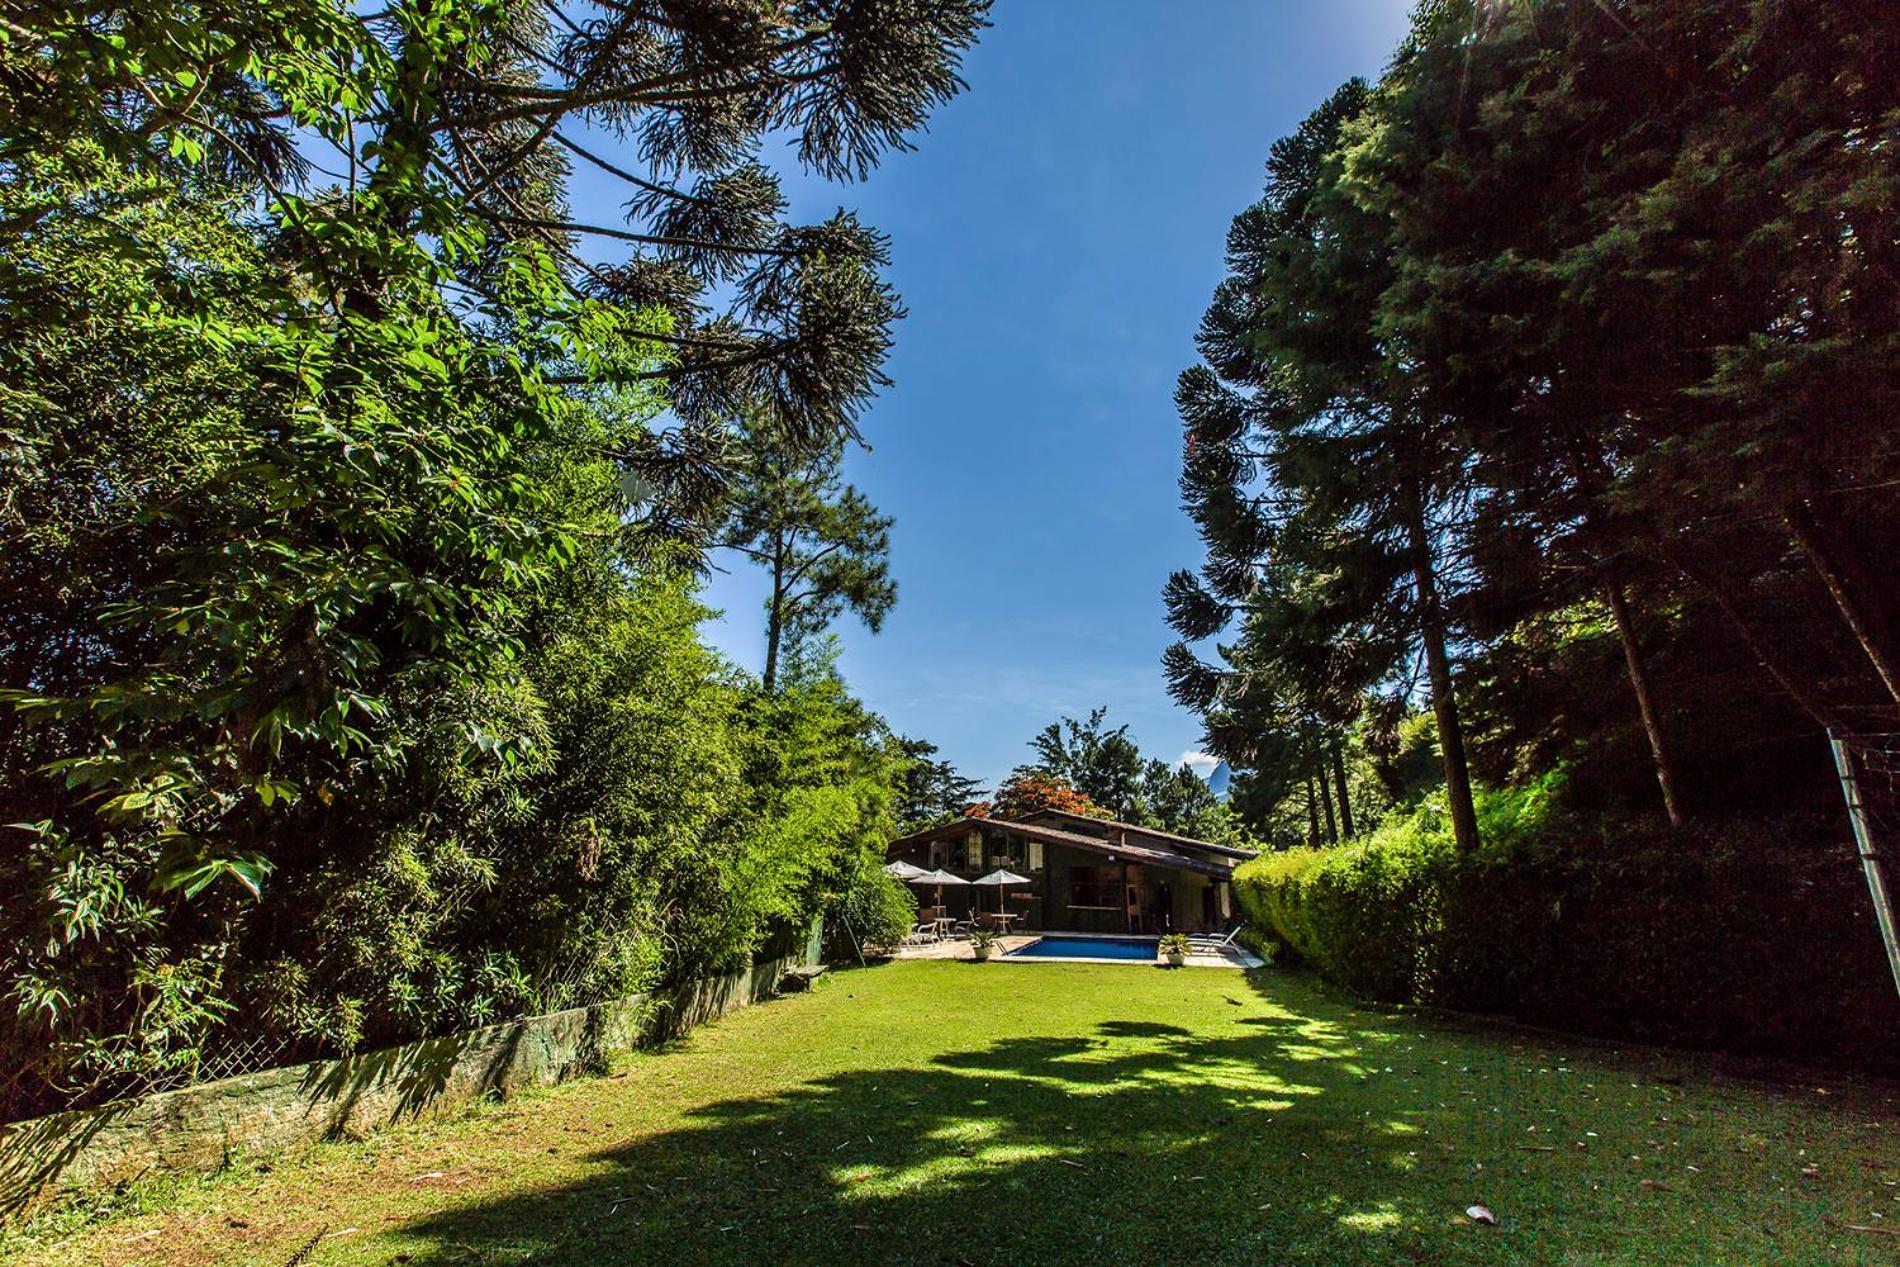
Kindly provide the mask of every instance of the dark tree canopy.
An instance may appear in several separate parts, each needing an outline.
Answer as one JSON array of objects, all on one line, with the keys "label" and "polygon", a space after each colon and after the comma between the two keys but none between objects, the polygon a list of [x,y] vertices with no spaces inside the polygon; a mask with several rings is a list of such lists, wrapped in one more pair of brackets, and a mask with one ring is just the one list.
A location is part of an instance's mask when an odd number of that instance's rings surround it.
[{"label": "dark tree canopy", "polygon": [[[1278,795],[1313,805],[1313,834],[1351,772],[1331,769],[1343,726],[1374,761],[1393,730],[1385,714],[1431,703],[1456,817],[1457,747],[1470,731],[1472,764],[1497,783],[1568,770],[1577,794],[1662,810],[1672,822],[1777,801],[1772,789],[1820,787],[1819,728],[1891,730],[1900,711],[1900,604],[1880,567],[1900,546],[1900,455],[1886,426],[1900,366],[1900,244],[1891,138],[1900,110],[1900,17],[1890,5],[1723,0],[1566,0],[1529,7],[1437,0],[1420,6],[1410,35],[1377,85],[1348,84],[1271,151],[1264,199],[1234,221],[1229,272],[1200,331],[1205,364],[1181,379],[1184,503],[1208,546],[1205,566],[1170,579],[1164,599],[1183,641],[1165,659],[1176,698],[1204,713],[1210,747],[1242,769],[1250,802]],[[1191,645],[1225,636],[1209,657]]]},{"label": "dark tree canopy", "polygon": [[960,774],[951,761],[940,758],[938,746],[926,740],[900,737],[897,742],[907,763],[897,787],[896,817],[904,832],[916,831],[954,819],[979,800],[982,790],[977,782]]},{"label": "dark tree canopy", "polygon": [[1184,373],[1175,397],[1185,431],[1181,494],[1208,548],[1204,568],[1171,576],[1164,595],[1174,627],[1187,640],[1204,640],[1235,626],[1240,637],[1219,649],[1222,664],[1206,664],[1185,641],[1169,649],[1163,661],[1176,700],[1203,713],[1210,749],[1243,768],[1254,768],[1263,736],[1322,761],[1369,691],[1384,686],[1408,691],[1422,657],[1461,844],[1476,840],[1449,646],[1455,636],[1444,594],[1456,538],[1447,519],[1464,494],[1464,477],[1448,432],[1388,364],[1375,317],[1394,270],[1384,220],[1356,202],[1340,155],[1372,113],[1372,92],[1358,80],[1349,82],[1270,152],[1264,197],[1235,219],[1228,240],[1229,278],[1218,287],[1198,337],[1205,364]]}]

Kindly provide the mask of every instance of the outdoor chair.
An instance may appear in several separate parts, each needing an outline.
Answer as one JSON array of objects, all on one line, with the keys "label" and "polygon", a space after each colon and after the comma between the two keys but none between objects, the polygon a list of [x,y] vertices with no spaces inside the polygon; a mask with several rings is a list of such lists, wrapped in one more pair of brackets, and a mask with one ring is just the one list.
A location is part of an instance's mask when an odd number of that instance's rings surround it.
[{"label": "outdoor chair", "polygon": [[1223,936],[1211,933],[1192,933],[1188,935],[1191,946],[1198,951],[1228,949],[1234,945],[1239,934],[1246,927],[1243,923],[1237,925]]}]

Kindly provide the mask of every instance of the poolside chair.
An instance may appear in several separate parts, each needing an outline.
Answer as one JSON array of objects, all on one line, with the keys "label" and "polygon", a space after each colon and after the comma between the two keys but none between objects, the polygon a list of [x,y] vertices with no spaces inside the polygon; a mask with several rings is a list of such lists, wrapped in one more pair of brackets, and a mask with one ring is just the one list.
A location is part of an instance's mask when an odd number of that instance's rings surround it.
[{"label": "poolside chair", "polygon": [[918,924],[904,939],[902,945],[907,946],[918,946],[932,944],[940,940],[935,923],[931,921]]},{"label": "poolside chair", "polygon": [[1212,933],[1190,933],[1188,936],[1191,948],[1197,952],[1217,951],[1235,948],[1238,935],[1245,929],[1245,923],[1237,925],[1222,937]]}]

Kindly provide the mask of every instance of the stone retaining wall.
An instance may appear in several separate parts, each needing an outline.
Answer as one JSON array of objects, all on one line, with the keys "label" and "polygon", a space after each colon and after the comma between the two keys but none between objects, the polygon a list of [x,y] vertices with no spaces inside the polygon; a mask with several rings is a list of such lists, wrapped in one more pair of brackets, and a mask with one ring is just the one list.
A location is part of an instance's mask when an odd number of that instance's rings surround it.
[{"label": "stone retaining wall", "polygon": [[268,1070],[109,1105],[0,1126],[0,1214],[16,1217],[57,1197],[101,1189],[153,1173],[214,1172],[239,1154],[251,1160],[326,1139],[360,1136],[391,1123],[447,1112],[483,1096],[508,1094],[522,1087],[553,1083],[596,1067],[608,1053],[679,1036],[707,1020],[771,995],[788,969],[804,961],[797,956],[768,960],[736,973],[702,980],[659,996],[640,995],[336,1060]]}]

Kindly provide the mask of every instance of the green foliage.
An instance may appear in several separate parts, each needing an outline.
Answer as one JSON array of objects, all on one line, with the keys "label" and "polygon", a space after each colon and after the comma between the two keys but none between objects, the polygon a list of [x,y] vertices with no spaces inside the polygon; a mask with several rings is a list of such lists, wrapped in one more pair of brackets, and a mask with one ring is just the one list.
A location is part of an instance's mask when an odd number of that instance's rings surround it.
[{"label": "green foliage", "polygon": [[1038,761],[1017,771],[1065,782],[1112,817],[1125,819],[1133,809],[1144,771],[1140,751],[1127,734],[1128,726],[1106,727],[1106,706],[1094,709],[1084,721],[1066,717],[1050,724],[1029,741]]},{"label": "green foliage", "polygon": [[841,961],[851,954],[848,938],[854,935],[861,949],[887,951],[900,945],[917,925],[918,902],[915,893],[876,863],[880,853],[863,857],[847,876],[844,889],[827,913],[828,958]]},{"label": "green foliage", "polygon": [[899,779],[895,812],[902,835],[953,820],[978,800],[981,788],[975,781],[961,775],[949,760],[936,759],[939,748],[926,740],[900,736],[898,742],[906,762]]},{"label": "green foliage", "polygon": [[1388,818],[1367,838],[1337,847],[1268,853],[1237,870],[1234,887],[1248,919],[1339,984],[1373,1000],[1498,1011],[1583,1032],[1896,1069],[1887,1037],[1900,1020],[1864,890],[1844,850],[1815,849],[1800,820],[1675,831],[1650,820],[1594,829],[1561,808],[1563,780],[1551,777],[1515,791],[1481,790],[1478,803],[1484,849],[1476,855],[1455,850],[1441,796]]},{"label": "green foliage", "polygon": [[[1233,763],[1235,808],[1270,839],[1327,841],[1328,774],[1364,818],[1368,802],[1399,805],[1366,839],[1266,856],[1241,868],[1236,884],[1248,915],[1334,979],[1379,1000],[1497,1009],[1570,1028],[1891,1068],[1896,1010],[1818,731],[1891,729],[1900,701],[1900,604],[1883,570],[1900,542],[1895,432],[1866,423],[1891,412],[1900,329],[1893,206],[1900,184],[1888,138],[1900,116],[1900,13],[1890,5],[1654,0],[1504,4],[1428,2],[1379,85],[1348,84],[1271,150],[1265,198],[1234,222],[1224,282],[1200,330],[1205,366],[1182,377],[1183,499],[1209,550],[1203,569],[1171,578],[1164,596],[1181,642],[1165,660],[1175,697],[1203,714],[1209,748]],[[1460,851],[1444,819],[1466,726],[1482,792]],[[1422,639],[1429,696],[1410,646],[1431,625],[1427,582],[1441,585],[1444,645]],[[1207,663],[1190,646],[1230,630]],[[1650,822],[1659,804],[1684,830]]]},{"label": "green foliage", "polygon": [[859,490],[842,482],[843,442],[832,442],[811,453],[800,453],[781,430],[754,416],[743,432],[729,518],[716,544],[740,553],[765,569],[771,582],[766,601],[767,637],[764,684],[768,692],[777,688],[782,652],[821,636],[847,608],[875,634],[897,599],[896,584],[889,571],[889,517],[880,515]]},{"label": "green foliage", "polygon": [[[880,724],[822,673],[771,701],[700,642],[692,573],[723,507],[726,422],[743,412],[765,416],[786,457],[835,452],[877,385],[899,303],[882,278],[884,239],[848,214],[798,227],[758,155],[768,135],[795,137],[801,161],[825,177],[860,176],[961,87],[955,67],[983,24],[982,0],[890,5],[613,4],[571,15],[531,1],[407,0],[371,11],[319,0],[246,7],[59,1],[0,31],[0,823],[20,822],[0,860],[0,1052],[8,1113],[185,1075],[221,1046],[260,1038],[316,1052],[416,1036],[730,966],[821,904],[869,841],[887,836],[896,759]],[[630,186],[625,229],[572,222],[564,194],[574,157]],[[558,131],[637,138],[628,155],[605,160]],[[609,239],[622,257],[579,252],[580,239]]]},{"label": "green foliage", "polygon": [[[1466,759],[1448,645],[1457,631],[1445,599],[1457,571],[1445,561],[1461,549],[1455,515],[1469,479],[1442,416],[1418,406],[1412,385],[1378,329],[1379,301],[1393,280],[1394,252],[1384,219],[1355,199],[1340,153],[1375,113],[1374,95],[1363,80],[1344,85],[1270,151],[1264,196],[1234,220],[1228,239],[1229,275],[1217,289],[1197,339],[1204,363],[1182,374],[1175,398],[1184,428],[1181,491],[1209,555],[1200,572],[1176,572],[1163,590],[1171,624],[1182,637],[1162,658],[1173,696],[1203,716],[1209,749],[1240,770],[1296,769],[1315,786],[1311,839],[1337,838],[1337,748],[1372,691],[1410,690],[1417,661],[1424,660],[1451,804],[1462,847],[1474,847]],[[1191,646],[1232,627],[1239,633],[1204,662]]]},{"label": "green foliage", "polygon": [[[1830,791],[1819,728],[1886,731],[1900,709],[1900,604],[1882,566],[1900,547],[1900,447],[1867,418],[1892,413],[1900,330],[1893,206],[1900,183],[1887,137],[1900,117],[1900,83],[1886,68],[1900,44],[1900,20],[1891,4],[1787,5],[1765,0],[1563,0],[1529,5],[1436,0],[1420,6],[1411,31],[1378,84],[1347,83],[1270,150],[1264,198],[1233,222],[1224,281],[1199,331],[1204,363],[1181,380],[1184,502],[1209,550],[1205,567],[1171,578],[1164,597],[1182,639],[1165,660],[1176,697],[1204,715],[1209,746],[1247,777],[1247,807],[1256,823],[1296,823],[1306,781],[1325,782],[1325,750],[1372,695],[1375,714],[1434,708],[1442,777],[1456,794],[1467,728],[1473,769],[1497,786],[1567,765],[1590,806],[1713,818],[1810,805]],[[1418,781],[1389,763],[1397,747],[1375,755],[1401,801]],[[1210,656],[1193,647],[1231,629]]]},{"label": "green foliage", "polygon": [[1131,809],[1128,821],[1178,834],[1221,843],[1234,843],[1240,826],[1216,797],[1206,781],[1188,765],[1171,766],[1158,759],[1150,759],[1143,766],[1138,796]]}]

